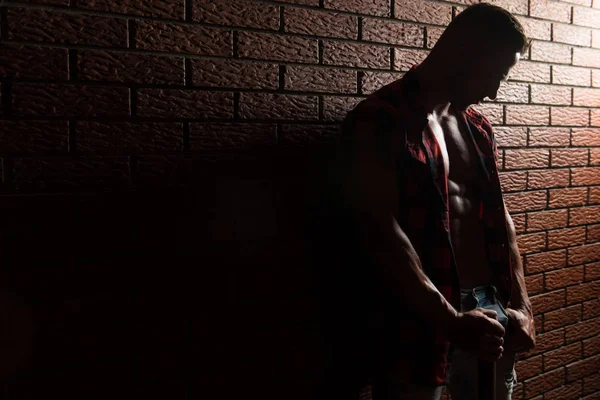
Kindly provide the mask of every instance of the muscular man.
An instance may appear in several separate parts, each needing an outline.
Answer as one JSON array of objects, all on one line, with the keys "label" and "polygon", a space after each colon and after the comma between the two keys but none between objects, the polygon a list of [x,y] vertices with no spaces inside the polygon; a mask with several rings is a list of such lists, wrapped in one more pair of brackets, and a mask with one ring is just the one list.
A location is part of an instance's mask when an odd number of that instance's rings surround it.
[{"label": "muscular man", "polygon": [[[354,291],[366,293],[354,306],[362,304],[369,319],[361,322],[368,332],[360,337],[369,342],[367,358],[360,358],[370,365],[374,399],[437,399],[448,379],[453,400],[477,399],[477,360],[497,361],[497,399],[509,399],[515,382],[513,354],[531,349],[535,341],[534,323],[512,220],[504,204],[498,177],[497,150],[490,121],[469,107],[487,98],[495,99],[499,87],[528,45],[522,26],[507,10],[487,4],[478,4],[467,8],[453,20],[425,60],[411,69],[403,78],[380,89],[358,105],[344,120],[343,141],[328,169],[336,188],[346,234],[355,238],[340,246],[340,253],[357,250],[361,255],[337,268],[334,277],[353,276]],[[331,316],[347,313],[349,303],[339,291]],[[341,343],[354,333],[348,329],[346,334],[337,332]],[[345,294],[353,296],[350,288]]]}]

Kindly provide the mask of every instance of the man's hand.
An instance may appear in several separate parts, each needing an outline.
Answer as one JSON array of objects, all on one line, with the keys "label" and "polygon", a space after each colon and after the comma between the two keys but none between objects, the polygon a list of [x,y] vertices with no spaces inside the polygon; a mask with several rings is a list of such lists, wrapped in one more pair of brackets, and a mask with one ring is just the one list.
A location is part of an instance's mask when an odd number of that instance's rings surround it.
[{"label": "man's hand", "polygon": [[503,327],[497,320],[497,313],[492,310],[478,308],[467,312],[458,314],[450,325],[448,331],[449,335],[449,339],[456,347],[469,352],[477,354],[480,359],[484,359],[490,361],[497,361],[502,355],[504,342],[503,337],[505,332]]},{"label": "man's hand", "polygon": [[506,347],[507,351],[518,353],[531,351],[535,346],[535,325],[534,320],[529,313],[514,309],[509,308],[505,309],[509,319],[506,340]]}]

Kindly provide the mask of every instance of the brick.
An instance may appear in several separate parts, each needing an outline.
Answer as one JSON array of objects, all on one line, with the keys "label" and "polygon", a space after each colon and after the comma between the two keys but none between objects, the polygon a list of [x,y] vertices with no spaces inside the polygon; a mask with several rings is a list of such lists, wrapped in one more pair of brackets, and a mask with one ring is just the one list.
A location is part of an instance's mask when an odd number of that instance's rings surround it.
[{"label": "brick", "polygon": [[138,94],[138,115],[146,117],[195,118],[212,118],[229,119],[233,117],[233,93],[192,90],[166,89],[139,89]]},{"label": "brick", "polygon": [[600,206],[587,206],[589,207],[575,208],[570,210],[569,225],[577,225],[597,223],[600,222]]},{"label": "brick", "polygon": [[553,41],[581,46],[591,47],[591,29],[587,28],[580,27],[572,25],[554,23],[552,32],[553,36]]},{"label": "brick", "polygon": [[529,145],[532,146],[559,147],[569,146],[570,142],[570,128],[552,128],[544,127],[542,128],[529,128]]},{"label": "brick", "polygon": [[15,115],[42,116],[115,116],[129,114],[129,89],[121,87],[80,86],[61,84],[14,84],[12,90],[12,110]]},{"label": "brick", "polygon": [[121,122],[107,123],[80,121],[76,125],[77,151],[88,152],[109,152],[113,151],[130,152],[161,152],[183,150],[183,123],[135,123]]},{"label": "brick", "polygon": [[77,7],[122,14],[129,14],[177,19],[183,20],[184,16],[184,0],[154,0],[150,2],[143,0],[124,0],[116,2],[112,0],[77,0]]},{"label": "brick", "polygon": [[591,8],[575,7],[573,9],[573,24],[582,26],[586,26],[598,29],[600,29],[600,10],[595,9]]},{"label": "brick", "polygon": [[390,69],[390,51],[388,47],[358,43],[324,41],[323,46],[323,64],[370,68]]},{"label": "brick", "polygon": [[579,5],[590,7],[591,7],[592,3],[592,0],[561,0],[564,2]]},{"label": "brick", "polygon": [[543,274],[537,274],[535,275],[530,275],[525,277],[525,281],[527,289],[527,291],[530,296],[542,293],[544,288],[544,279]]},{"label": "brick", "polygon": [[552,82],[556,84],[570,85],[583,86],[590,86],[591,79],[590,70],[585,68],[575,67],[560,65],[552,65]]},{"label": "brick", "polygon": [[66,152],[68,149],[68,125],[67,121],[20,121],[0,120],[0,147],[4,153],[39,153]]},{"label": "brick", "polygon": [[403,76],[403,73],[391,72],[377,72],[365,71],[362,77],[361,84],[361,89],[363,94],[369,94],[388,84],[393,82],[397,80]]},{"label": "brick", "polygon": [[524,233],[525,231],[526,214],[512,214],[511,217],[513,221],[514,227],[515,225],[515,230],[517,234]]},{"label": "brick", "polygon": [[443,28],[427,26],[425,30],[426,30],[426,48],[428,49],[432,49],[435,45],[443,33],[445,29]]},{"label": "brick", "polygon": [[596,69],[595,69],[593,70],[592,71],[592,86],[595,87],[600,87],[600,71]]},{"label": "brick", "polygon": [[529,85],[523,83],[507,82],[502,82],[497,93],[496,101],[503,102],[524,103],[528,103],[529,95]]},{"label": "brick", "polygon": [[588,161],[588,149],[551,149],[551,166],[555,167],[556,166],[562,167],[569,166],[583,166],[587,165]]},{"label": "brick", "polygon": [[506,105],[506,123],[512,125],[549,125],[549,108],[544,106],[522,105]]},{"label": "brick", "polygon": [[[231,31],[200,26],[168,23],[156,21],[138,21],[136,32],[136,47],[140,49],[182,53],[190,53],[202,55],[219,56],[233,56],[233,37]],[[244,36],[240,32],[240,54],[244,54],[241,50]],[[260,41],[257,37],[256,42]]]},{"label": "brick", "polygon": [[595,29],[597,30],[592,30],[592,47],[596,48],[600,48],[600,30]]},{"label": "brick", "polygon": [[600,336],[593,338],[583,341],[583,356],[587,358],[597,354],[600,353]]},{"label": "brick", "polygon": [[319,6],[319,0],[283,0],[280,2],[287,3],[296,4],[312,6],[317,7]]},{"label": "brick", "polygon": [[296,120],[313,120],[318,119],[318,100],[316,96],[287,95],[263,93],[240,93],[240,117],[246,119],[267,119]]},{"label": "brick", "polygon": [[68,6],[69,4],[69,0],[26,0],[25,3],[36,4],[44,4],[53,5]]},{"label": "brick", "polygon": [[104,51],[85,50],[78,53],[77,61],[78,77],[83,80],[102,81],[130,82],[160,84],[184,84],[184,59],[180,57],[164,57],[151,55]]},{"label": "brick", "polygon": [[[546,290],[553,290],[564,287],[577,284],[583,282],[584,272],[584,268],[581,266],[579,267],[566,268],[561,270],[549,272],[545,273],[546,285]],[[569,296],[569,287],[567,290],[567,301]],[[569,304],[573,304],[573,302],[566,301]],[[552,328],[545,329],[550,330],[554,328]]]},{"label": "brick", "polygon": [[287,66],[285,76],[285,89],[297,91],[350,93],[357,93],[357,71],[329,68],[294,66]]},{"label": "brick", "polygon": [[526,189],[527,177],[527,172],[521,171],[515,172],[500,172],[499,176],[503,192],[521,191]]},{"label": "brick", "polygon": [[523,127],[494,127],[494,135],[496,140],[499,147],[523,147],[527,145],[527,128]]},{"label": "brick", "polygon": [[593,166],[600,166],[600,148],[591,148],[590,151],[590,165]]},{"label": "brick", "polygon": [[600,126],[600,109],[592,109],[590,115],[590,125],[593,126]]},{"label": "brick", "polygon": [[571,145],[576,146],[600,146],[600,128],[573,128],[572,130]]},{"label": "brick", "polygon": [[0,64],[0,76],[4,77],[13,78],[54,79],[59,80],[68,78],[68,60],[67,49],[55,48],[50,48],[38,46],[14,44],[0,43],[0,54],[2,54],[2,61]]},{"label": "brick", "polygon": [[571,23],[571,5],[549,0],[530,0],[530,16],[545,19],[567,23]]},{"label": "brick", "polygon": [[191,123],[189,136],[190,148],[194,151],[228,151],[253,150],[264,147],[275,146],[277,134],[275,124],[249,124],[225,123],[221,124],[209,123]]},{"label": "brick", "polygon": [[573,88],[573,105],[577,106],[600,107],[600,89],[582,88]]},{"label": "brick", "polygon": [[364,98],[356,97],[328,96],[323,96],[324,109],[323,111],[324,115],[324,119],[328,121],[341,121],[345,117],[347,113],[355,107]]},{"label": "brick", "polygon": [[534,39],[550,41],[552,34],[552,23],[548,21],[539,20],[521,16],[516,17],[523,27],[525,31],[526,36],[530,39]]},{"label": "brick", "polygon": [[[568,325],[570,325],[580,321],[581,317],[581,305],[576,305],[570,307],[564,308],[546,313],[544,316],[544,331],[548,331]],[[579,348],[579,354],[581,354],[581,350]]]},{"label": "brick", "polygon": [[587,126],[589,119],[589,113],[587,109],[578,108],[558,107],[551,107],[550,113],[551,117],[551,125],[558,126]]},{"label": "brick", "polygon": [[539,189],[546,188],[565,187],[569,185],[569,169],[553,169],[551,170],[544,170],[530,171],[528,175],[528,183],[527,185],[528,189]]},{"label": "brick", "polygon": [[573,168],[571,175],[571,183],[573,186],[594,185],[600,185],[600,168]]},{"label": "brick", "polygon": [[600,356],[593,356],[595,357],[588,358],[566,366],[567,374],[567,380],[570,382],[581,378],[590,375],[594,374],[600,371]]},{"label": "brick", "polygon": [[542,356],[535,356],[537,357],[532,357],[525,360],[520,360],[516,362],[515,367],[518,379],[522,381],[542,373]]},{"label": "brick", "polygon": [[414,49],[410,49],[394,48],[394,69],[401,71],[408,71],[412,66],[416,64],[420,64],[426,57],[430,53],[426,50]]},{"label": "brick", "polygon": [[549,83],[551,79],[551,65],[521,60],[509,71],[509,80],[523,81],[528,82]]},{"label": "brick", "polygon": [[38,9],[10,8],[7,10],[8,30],[8,38],[14,40],[22,40],[43,42],[120,47],[127,47],[127,21],[123,19],[109,18],[96,16],[76,14],[69,14]]},{"label": "brick", "polygon": [[590,282],[575,286],[569,287],[567,289],[567,304],[573,304],[578,303],[589,300],[597,299],[600,293],[600,281],[596,281],[594,282]]},{"label": "brick", "polygon": [[282,125],[279,140],[281,144],[295,147],[310,143],[314,143],[317,142],[322,143],[339,136],[340,129],[338,124],[332,125]]},{"label": "brick", "polygon": [[581,392],[581,381],[577,381],[567,385],[561,386],[546,393],[544,393],[544,400],[576,400],[580,398]]},{"label": "brick", "polygon": [[337,13],[298,8],[286,8],[284,16],[286,32],[298,33],[302,34],[318,36],[343,38],[352,39],[358,39],[358,17],[354,16],[342,15]]},{"label": "brick", "polygon": [[202,59],[194,58],[190,60],[192,72],[192,83],[196,86],[222,87],[260,89],[277,89],[279,86],[279,66],[274,63],[247,62],[229,59]]},{"label": "brick", "polygon": [[573,65],[579,66],[596,68],[600,68],[600,49],[585,48],[575,47],[573,50]]},{"label": "brick", "polygon": [[575,343],[568,346],[562,347],[558,349],[548,352],[543,355],[544,363],[544,370],[549,371],[559,367],[561,367],[580,359],[582,354],[581,347],[581,343]]},{"label": "brick", "polygon": [[386,17],[390,16],[390,0],[324,0],[324,7],[330,9],[353,12],[361,14],[373,15]]},{"label": "brick", "polygon": [[[583,394],[588,394],[598,392],[600,392],[600,373],[596,373],[598,374],[588,376],[583,378]],[[597,400],[597,394],[599,393],[595,394]],[[586,397],[586,399],[590,400],[592,399],[590,399]]]},{"label": "brick", "polygon": [[553,331],[536,335],[536,346],[532,353],[533,354],[537,354],[544,353],[551,350],[561,347],[564,343],[564,329],[562,328]]},{"label": "brick", "polygon": [[530,398],[536,395],[547,392],[554,388],[558,387],[564,383],[565,373],[563,369],[558,369],[551,372],[545,373],[529,380],[525,384],[525,394],[526,398]]},{"label": "brick", "polygon": [[575,265],[592,262],[600,260],[600,243],[595,244],[591,244],[583,246],[575,247],[569,249],[568,257],[568,261],[569,265]]},{"label": "brick", "polygon": [[539,252],[546,249],[546,233],[544,232],[530,234],[520,235],[517,238],[518,247],[521,254],[527,254],[532,253]]},{"label": "brick", "polygon": [[599,316],[600,316],[600,299],[596,300],[595,300],[584,302],[583,305],[583,319],[586,320]]},{"label": "brick", "polygon": [[479,112],[489,119],[492,124],[503,124],[504,109],[503,105],[499,104],[487,103],[482,103],[484,104],[479,104],[471,107]]},{"label": "brick", "polygon": [[571,105],[571,97],[572,89],[568,87],[555,86],[549,85],[535,85],[531,84],[531,102],[539,104],[564,105]]},{"label": "brick", "polygon": [[582,205],[586,203],[587,199],[587,188],[566,188],[564,189],[560,189],[550,190],[549,197],[549,208],[559,208]]},{"label": "brick", "polygon": [[600,241],[600,225],[589,225],[588,227],[587,225],[588,233],[587,235],[588,239],[587,238],[588,243],[593,243],[597,241]]},{"label": "brick", "polygon": [[490,3],[503,8],[507,10],[513,14],[526,15],[528,14],[528,0],[485,0],[481,2]]},{"label": "brick", "polygon": [[404,23],[391,20],[384,20],[372,18],[364,18],[362,29],[363,40],[398,45],[417,47],[423,47],[424,41],[424,28],[413,24]]},{"label": "brick", "polygon": [[565,209],[560,209],[558,210],[545,211],[539,212],[529,213],[527,217],[527,228],[528,232],[542,230],[552,229],[566,227],[567,223],[568,211]]},{"label": "brick", "polygon": [[549,311],[556,310],[564,306],[565,304],[565,290],[560,290],[533,296],[531,297],[531,301],[533,309],[536,314],[545,313]]},{"label": "brick", "polygon": [[600,187],[590,187],[589,199],[588,204],[600,204]]},{"label": "brick", "polygon": [[505,152],[505,168],[508,169],[543,168],[549,165],[549,149],[507,149]]},{"label": "brick", "polygon": [[535,61],[540,61],[556,63],[569,64],[571,63],[571,46],[565,44],[549,42],[543,42],[534,40],[531,46],[531,59]]},{"label": "brick", "polygon": [[547,198],[545,191],[530,191],[532,192],[516,193],[510,193],[503,196],[507,207],[510,212],[514,212],[533,211],[545,209]]},{"label": "brick", "polygon": [[77,160],[61,159],[25,158],[15,159],[15,165],[14,170],[15,188],[18,193],[66,192],[90,190],[125,188],[129,185],[129,165],[127,157],[88,157]]},{"label": "brick", "polygon": [[585,281],[588,282],[598,280],[600,279],[600,262],[596,262],[596,263],[587,264],[585,267]]},{"label": "brick", "polygon": [[199,22],[218,25],[244,27],[275,30],[279,29],[279,7],[270,5],[240,0],[213,0],[209,2],[196,2],[193,4],[192,15],[193,20]]},{"label": "brick", "polygon": [[562,229],[548,232],[548,237],[549,241],[548,248],[551,249],[556,249],[571,246],[583,244],[585,243],[585,236],[586,234],[585,227],[574,228]]},{"label": "brick", "polygon": [[409,0],[393,0],[395,3],[395,18],[423,23],[439,25],[448,25],[452,18],[452,6],[447,4],[441,4],[426,0],[420,2],[416,2]]}]

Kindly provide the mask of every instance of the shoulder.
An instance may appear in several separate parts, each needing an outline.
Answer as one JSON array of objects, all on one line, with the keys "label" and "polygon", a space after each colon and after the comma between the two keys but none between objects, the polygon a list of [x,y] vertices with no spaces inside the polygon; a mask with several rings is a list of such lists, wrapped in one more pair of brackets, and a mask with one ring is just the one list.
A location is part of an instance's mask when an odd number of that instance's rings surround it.
[{"label": "shoulder", "polygon": [[469,115],[473,122],[474,122],[479,126],[487,133],[489,137],[493,139],[494,135],[492,125],[489,119],[480,112],[476,110],[472,107],[471,107],[466,110],[467,115]]}]

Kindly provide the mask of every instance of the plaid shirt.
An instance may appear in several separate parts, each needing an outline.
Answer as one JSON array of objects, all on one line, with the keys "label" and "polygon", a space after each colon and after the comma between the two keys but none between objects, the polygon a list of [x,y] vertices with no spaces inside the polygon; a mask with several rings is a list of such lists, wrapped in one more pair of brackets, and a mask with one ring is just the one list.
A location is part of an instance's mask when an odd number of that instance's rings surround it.
[{"label": "plaid shirt", "polygon": [[[460,309],[460,289],[450,236],[450,220],[448,204],[448,184],[440,148],[429,126],[426,113],[416,102],[419,86],[411,69],[403,78],[383,87],[363,101],[348,114],[343,126],[344,137],[351,138],[355,135],[377,135],[376,141],[383,142],[396,161],[399,202],[396,215],[397,222],[409,238],[419,257],[425,273],[441,293],[456,309]],[[378,322],[370,322],[371,326],[378,327],[379,336],[372,342],[375,367],[394,372],[414,382],[429,385],[445,384],[449,343],[442,333],[434,331],[397,300],[384,296],[380,305]],[[469,109],[457,116],[467,128],[475,146],[480,163],[479,196],[479,215],[484,227],[487,259],[492,270],[493,280],[503,299],[510,299],[512,270],[509,257],[507,225],[497,168],[497,149],[490,121],[475,110]],[[364,120],[377,121],[376,126],[365,129]]]}]

